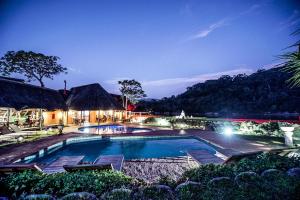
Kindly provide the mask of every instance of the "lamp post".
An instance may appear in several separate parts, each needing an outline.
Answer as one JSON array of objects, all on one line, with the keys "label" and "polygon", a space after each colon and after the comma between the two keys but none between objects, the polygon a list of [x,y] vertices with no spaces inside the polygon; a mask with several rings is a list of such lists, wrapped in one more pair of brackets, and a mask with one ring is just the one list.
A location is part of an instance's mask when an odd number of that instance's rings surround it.
[{"label": "lamp post", "polygon": [[280,127],[281,130],[284,131],[285,143],[287,146],[293,146],[293,140],[292,136],[293,136],[294,127]]}]

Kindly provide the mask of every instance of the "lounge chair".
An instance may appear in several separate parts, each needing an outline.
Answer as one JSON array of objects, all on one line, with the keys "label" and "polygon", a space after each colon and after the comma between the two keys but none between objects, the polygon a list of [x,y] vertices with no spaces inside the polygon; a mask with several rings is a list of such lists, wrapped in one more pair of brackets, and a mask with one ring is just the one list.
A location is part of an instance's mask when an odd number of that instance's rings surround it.
[{"label": "lounge chair", "polygon": [[64,166],[67,165],[76,165],[80,163],[80,161],[85,157],[83,156],[63,156],[61,157],[60,157],[56,160],[48,165],[44,168],[43,167],[43,172],[47,174],[56,173],[65,172]]},{"label": "lounge chair", "polygon": [[5,125],[4,125],[0,127],[0,134],[7,134],[11,133],[11,129],[10,131],[9,128]]},{"label": "lounge chair", "polygon": [[21,172],[29,170],[37,171],[42,172],[42,169],[40,168],[35,164],[11,164],[7,165],[0,165],[0,174],[8,174],[16,172]]},{"label": "lounge chair", "polygon": [[94,164],[107,165],[111,164],[112,165],[114,170],[121,171],[123,166],[124,156],[122,155],[102,155],[104,156],[100,156],[95,160]]},{"label": "lounge chair", "polygon": [[21,132],[21,129],[17,126],[14,124],[10,124],[9,126],[11,130],[12,128],[13,132],[17,132],[15,133],[20,132]]},{"label": "lounge chair", "polygon": [[65,171],[69,172],[73,172],[81,170],[112,170],[114,169],[112,165],[113,164],[104,164],[106,165],[100,164],[85,164],[83,165],[65,165],[62,167],[66,170]]}]

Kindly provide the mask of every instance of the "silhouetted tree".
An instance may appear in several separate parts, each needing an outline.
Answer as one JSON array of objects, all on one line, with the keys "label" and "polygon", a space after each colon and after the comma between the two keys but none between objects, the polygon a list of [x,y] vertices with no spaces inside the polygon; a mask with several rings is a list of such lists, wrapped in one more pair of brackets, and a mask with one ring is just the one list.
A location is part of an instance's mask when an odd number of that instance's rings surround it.
[{"label": "silhouetted tree", "polygon": [[9,75],[12,73],[17,73],[21,74],[25,76],[29,82],[33,80],[37,80],[40,84],[41,88],[45,86],[43,80],[44,78],[48,78],[53,79],[53,76],[62,73],[66,73],[67,69],[56,62],[60,59],[56,56],[47,56],[41,53],[37,53],[30,51],[26,52],[21,50],[16,52],[14,51],[8,51],[0,60],[0,71],[4,76]]},{"label": "silhouetted tree", "polygon": [[[300,85],[300,40],[299,40],[293,45],[289,47],[295,47],[297,48],[295,51],[286,53],[278,57],[280,58],[284,60],[286,61],[282,64],[284,66],[283,70],[293,73],[293,75],[288,81],[291,85],[293,87],[299,87]],[[298,29],[291,35],[300,35],[300,29]]]},{"label": "silhouetted tree", "polygon": [[146,97],[146,95],[142,88],[141,83],[133,79],[131,80],[126,80],[118,81],[118,84],[120,84],[120,89],[119,89],[122,95],[123,105],[127,111],[128,103],[128,99],[131,103],[135,104],[139,98]]}]

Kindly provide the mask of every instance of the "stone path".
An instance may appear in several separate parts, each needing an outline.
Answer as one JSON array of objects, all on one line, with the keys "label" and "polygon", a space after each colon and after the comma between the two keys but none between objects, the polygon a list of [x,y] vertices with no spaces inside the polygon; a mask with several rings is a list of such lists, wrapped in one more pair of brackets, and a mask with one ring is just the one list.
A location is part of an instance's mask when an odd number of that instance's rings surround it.
[{"label": "stone path", "polygon": [[142,159],[138,159],[126,160],[124,163],[122,171],[127,175],[143,180],[146,182],[150,183],[154,182],[158,182],[160,178],[166,176],[173,180],[178,180],[186,170],[188,170],[198,166],[198,164],[192,159],[188,164],[186,155],[181,157],[163,158]]}]

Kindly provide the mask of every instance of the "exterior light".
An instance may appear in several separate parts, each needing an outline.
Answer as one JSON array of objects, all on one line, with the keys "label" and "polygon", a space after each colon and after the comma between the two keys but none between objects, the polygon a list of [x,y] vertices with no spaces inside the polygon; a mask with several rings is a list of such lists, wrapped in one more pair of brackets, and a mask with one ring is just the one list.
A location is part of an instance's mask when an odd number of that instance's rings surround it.
[{"label": "exterior light", "polygon": [[47,113],[45,112],[42,113],[43,119],[47,119]]},{"label": "exterior light", "polygon": [[292,137],[293,135],[294,127],[280,127],[281,130],[284,131],[285,143],[287,146],[293,146],[293,137]]},{"label": "exterior light", "polygon": [[170,124],[168,120],[167,119],[159,118],[157,119],[158,125],[163,126],[170,126]]},{"label": "exterior light", "polygon": [[63,115],[61,111],[59,111],[58,114],[58,118],[61,119],[62,119],[62,115]]},{"label": "exterior light", "polygon": [[226,127],[224,131],[225,135],[230,136],[233,134],[232,128],[228,127]]}]

